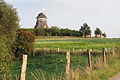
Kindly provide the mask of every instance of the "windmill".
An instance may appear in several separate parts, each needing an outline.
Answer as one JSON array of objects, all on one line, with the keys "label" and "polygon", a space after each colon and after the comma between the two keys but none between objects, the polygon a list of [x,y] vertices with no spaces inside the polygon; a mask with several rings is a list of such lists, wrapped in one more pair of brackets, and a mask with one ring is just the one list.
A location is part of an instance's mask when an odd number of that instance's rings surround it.
[{"label": "windmill", "polygon": [[35,27],[35,28],[39,28],[43,27],[44,28],[48,28],[47,19],[48,19],[45,14],[45,8],[42,8],[41,14],[40,12],[36,18],[37,20]]}]

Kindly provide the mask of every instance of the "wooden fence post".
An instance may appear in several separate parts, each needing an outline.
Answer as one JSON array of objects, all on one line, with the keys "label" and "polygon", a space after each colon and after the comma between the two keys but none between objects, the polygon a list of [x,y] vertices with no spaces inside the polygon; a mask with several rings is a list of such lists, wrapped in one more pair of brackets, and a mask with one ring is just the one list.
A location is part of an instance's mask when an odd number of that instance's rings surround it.
[{"label": "wooden fence post", "polygon": [[70,51],[67,51],[66,54],[66,72],[67,80],[69,80],[70,68]]},{"label": "wooden fence post", "polygon": [[46,48],[43,48],[43,54],[47,53],[46,52]]},{"label": "wooden fence post", "polygon": [[57,50],[58,54],[60,50],[58,47]]},{"label": "wooden fence post", "polygon": [[115,56],[114,46],[112,49],[112,56]]},{"label": "wooden fence post", "polygon": [[21,71],[20,80],[26,80],[25,75],[26,75],[26,71],[27,61],[27,55],[23,55],[23,59]]},{"label": "wooden fence post", "polygon": [[106,63],[106,48],[103,48],[103,62],[105,66]]},{"label": "wooden fence post", "polygon": [[87,49],[88,57],[88,63],[91,70],[92,68],[91,57],[91,52],[92,50],[91,49]]},{"label": "wooden fence post", "polygon": [[75,49],[73,47],[72,50],[72,54],[74,54]]},{"label": "wooden fence post", "polygon": [[43,48],[43,49],[45,53],[46,48]]}]

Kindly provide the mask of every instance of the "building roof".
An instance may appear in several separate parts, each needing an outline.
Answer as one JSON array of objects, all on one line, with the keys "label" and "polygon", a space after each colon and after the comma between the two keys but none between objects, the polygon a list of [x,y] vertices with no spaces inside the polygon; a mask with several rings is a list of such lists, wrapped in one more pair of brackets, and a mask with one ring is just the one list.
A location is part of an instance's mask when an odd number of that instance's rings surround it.
[{"label": "building roof", "polygon": [[37,18],[47,18],[44,13],[39,13],[41,14],[38,14]]}]

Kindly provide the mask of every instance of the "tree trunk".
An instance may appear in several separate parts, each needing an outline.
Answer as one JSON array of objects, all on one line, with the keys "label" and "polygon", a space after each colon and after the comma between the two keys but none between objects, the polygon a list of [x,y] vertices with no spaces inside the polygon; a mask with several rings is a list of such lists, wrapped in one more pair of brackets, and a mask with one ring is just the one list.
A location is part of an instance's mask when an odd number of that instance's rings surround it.
[{"label": "tree trunk", "polygon": [[102,38],[102,34],[100,34],[100,38]]},{"label": "tree trunk", "polygon": [[96,33],[95,37],[98,38],[98,35]]},{"label": "tree trunk", "polygon": [[92,35],[90,33],[90,38],[92,38]]}]

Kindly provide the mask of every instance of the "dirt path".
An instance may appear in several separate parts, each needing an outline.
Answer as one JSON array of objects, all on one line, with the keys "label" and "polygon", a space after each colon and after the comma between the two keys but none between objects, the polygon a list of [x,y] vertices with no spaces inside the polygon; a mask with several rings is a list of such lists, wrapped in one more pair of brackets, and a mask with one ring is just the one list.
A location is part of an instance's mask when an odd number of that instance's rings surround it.
[{"label": "dirt path", "polygon": [[120,73],[111,78],[108,80],[120,80]]}]

